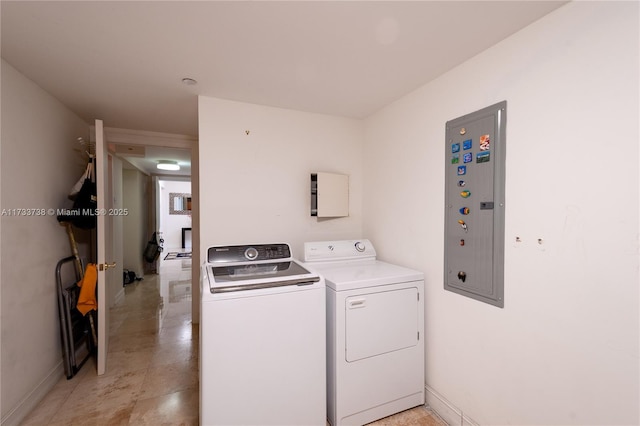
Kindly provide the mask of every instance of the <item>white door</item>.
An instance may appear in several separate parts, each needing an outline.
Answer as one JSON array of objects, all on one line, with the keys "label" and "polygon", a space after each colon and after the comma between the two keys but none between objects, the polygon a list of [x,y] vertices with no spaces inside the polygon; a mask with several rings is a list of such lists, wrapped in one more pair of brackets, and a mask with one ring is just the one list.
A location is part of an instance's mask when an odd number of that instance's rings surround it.
[{"label": "white door", "polygon": [[98,211],[97,220],[97,234],[98,298],[98,307],[97,311],[98,323],[97,332],[98,336],[97,375],[105,374],[108,349],[109,307],[108,289],[113,286],[114,280],[113,274],[115,265],[113,254],[112,233],[112,225],[111,221],[112,215],[108,214],[112,204],[110,195],[111,174],[109,170],[111,166],[105,140],[102,120],[95,120],[96,144],[96,170],[97,204]]}]

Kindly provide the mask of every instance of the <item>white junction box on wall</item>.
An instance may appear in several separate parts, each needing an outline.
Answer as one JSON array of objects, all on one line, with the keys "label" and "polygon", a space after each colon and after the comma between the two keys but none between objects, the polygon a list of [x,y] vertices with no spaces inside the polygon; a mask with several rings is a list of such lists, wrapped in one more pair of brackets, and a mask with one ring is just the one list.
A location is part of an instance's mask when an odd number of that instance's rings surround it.
[{"label": "white junction box on wall", "polygon": [[349,216],[349,175],[330,173],[311,173],[311,216],[320,217],[344,217]]}]

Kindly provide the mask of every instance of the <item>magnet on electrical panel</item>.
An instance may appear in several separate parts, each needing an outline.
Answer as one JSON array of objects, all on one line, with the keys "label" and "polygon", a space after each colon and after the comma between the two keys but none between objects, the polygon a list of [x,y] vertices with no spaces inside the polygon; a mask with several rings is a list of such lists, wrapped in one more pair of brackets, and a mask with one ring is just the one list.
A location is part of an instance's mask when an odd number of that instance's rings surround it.
[{"label": "magnet on electrical panel", "polygon": [[490,161],[490,152],[486,151],[485,152],[481,152],[476,155],[476,162],[479,163],[485,163]]},{"label": "magnet on electrical panel", "polygon": [[490,148],[490,135],[488,134],[484,135],[483,134],[480,138],[480,150],[483,151],[488,151]]}]

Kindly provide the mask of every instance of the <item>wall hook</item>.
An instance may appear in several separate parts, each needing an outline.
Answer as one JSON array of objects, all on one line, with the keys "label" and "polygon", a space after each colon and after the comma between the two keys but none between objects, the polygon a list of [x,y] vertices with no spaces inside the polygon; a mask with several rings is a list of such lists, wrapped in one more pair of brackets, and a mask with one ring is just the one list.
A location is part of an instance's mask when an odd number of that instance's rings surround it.
[{"label": "wall hook", "polygon": [[250,134],[250,130],[245,130],[246,135],[249,135]]}]

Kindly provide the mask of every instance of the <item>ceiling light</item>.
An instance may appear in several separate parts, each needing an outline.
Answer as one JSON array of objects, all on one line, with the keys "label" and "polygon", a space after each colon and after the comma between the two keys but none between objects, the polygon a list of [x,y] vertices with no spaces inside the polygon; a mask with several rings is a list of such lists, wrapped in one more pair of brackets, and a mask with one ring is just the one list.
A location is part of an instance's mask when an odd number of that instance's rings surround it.
[{"label": "ceiling light", "polygon": [[177,161],[169,160],[159,160],[157,166],[158,169],[175,171],[180,170],[180,167]]},{"label": "ceiling light", "polygon": [[194,79],[190,78],[184,78],[181,80],[183,84],[190,86],[196,85],[197,83],[198,82]]}]

